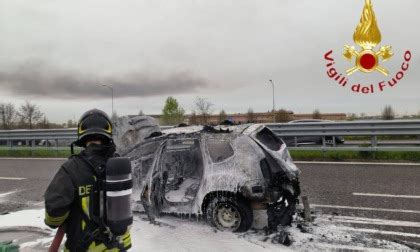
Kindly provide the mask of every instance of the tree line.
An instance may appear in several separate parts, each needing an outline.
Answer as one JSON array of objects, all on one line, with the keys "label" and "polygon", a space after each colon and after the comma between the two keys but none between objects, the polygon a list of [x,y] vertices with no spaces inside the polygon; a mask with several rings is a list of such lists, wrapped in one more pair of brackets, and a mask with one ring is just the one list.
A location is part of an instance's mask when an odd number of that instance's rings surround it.
[{"label": "tree line", "polygon": [[349,113],[347,116],[347,120],[365,120],[376,119],[389,120],[393,120],[397,118],[402,119],[420,119],[420,110],[417,114],[413,114],[409,115],[410,114],[402,115],[398,115],[397,113],[391,105],[386,105],[380,112],[380,114],[375,116],[369,116],[365,114],[367,113],[362,113],[358,115],[354,113]]},{"label": "tree line", "polygon": [[[178,102],[175,98],[170,96],[166,100],[162,110],[161,125],[177,125],[183,123],[186,117],[185,110]],[[193,125],[200,124],[208,124],[210,116],[214,113],[214,104],[206,98],[201,97],[197,97],[194,101],[194,107],[189,117],[189,124]],[[268,112],[273,114],[273,122],[287,122],[293,120],[292,114],[294,113],[285,109],[279,109],[279,110]],[[252,108],[249,108],[246,114],[248,124],[257,122],[257,116],[254,112]],[[218,115],[218,122],[221,123],[229,119],[224,109],[222,109]]]},{"label": "tree line", "polygon": [[[161,123],[164,125],[175,125],[183,123],[185,118],[185,110],[178,102],[174,97],[169,96],[166,100],[162,112]],[[207,98],[197,97],[194,102],[194,109],[191,114],[189,124],[199,124],[199,117],[202,124],[206,124],[210,115],[212,114],[213,110],[213,103],[206,99]]]},{"label": "tree line", "polygon": [[65,124],[60,125],[54,123],[50,123],[44,113],[42,112],[37,104],[27,101],[18,107],[17,107],[12,103],[0,103],[0,128],[4,130],[19,129],[28,129],[43,128],[41,129],[50,128],[61,128],[65,126]]},{"label": "tree line", "polygon": [[[18,107],[11,103],[0,103],[0,129],[6,130],[15,129],[34,129],[38,128],[42,129],[53,128],[71,128],[77,126],[77,122],[70,119],[67,123],[59,124],[50,122],[37,104],[27,101]],[[166,100],[162,112],[161,121],[162,125],[177,125],[183,123],[186,117],[185,110],[174,97],[169,96]],[[189,124],[193,125],[198,124],[208,124],[210,116],[214,113],[214,104],[206,98],[198,97],[194,101],[194,107],[189,118]],[[273,114],[273,122],[283,123],[293,120],[293,112],[282,109],[270,112]],[[382,110],[380,116],[372,117],[376,119],[391,120],[395,118],[396,114],[394,110],[390,105],[386,105]],[[348,120],[373,119],[363,114],[357,115],[352,112],[346,116]],[[252,123],[256,123],[256,115],[251,107],[246,114],[247,122]],[[226,113],[222,108],[218,115],[218,121],[221,123],[229,119]],[[312,114],[312,119],[323,119],[320,111],[316,108]],[[420,111],[417,115],[405,116],[406,119],[420,119]],[[117,114],[115,111],[112,116],[113,120],[117,117]],[[143,111],[139,110],[139,115],[144,115]]]},{"label": "tree line", "polygon": [[[161,123],[164,125],[175,125],[183,123],[186,117],[185,110],[174,97],[167,97],[162,113]],[[189,117],[189,124],[193,125],[200,124],[209,124],[209,118],[214,111],[213,108],[214,104],[205,98],[197,97],[194,102],[194,107]],[[353,113],[349,113],[346,120],[380,119],[385,120],[394,120],[397,116],[395,111],[391,105],[387,105],[380,111],[380,115],[368,117],[363,113],[359,116]],[[280,123],[285,123],[293,120],[293,112],[282,108],[281,109],[269,112],[273,117],[273,122]],[[248,124],[249,123],[256,123],[257,117],[252,108],[249,108],[246,114]],[[221,123],[229,119],[226,113],[222,108],[218,115],[218,121]],[[315,109],[311,114],[311,118],[320,120],[324,119],[319,109]],[[420,111],[417,115],[403,116],[402,119],[420,119]]]}]

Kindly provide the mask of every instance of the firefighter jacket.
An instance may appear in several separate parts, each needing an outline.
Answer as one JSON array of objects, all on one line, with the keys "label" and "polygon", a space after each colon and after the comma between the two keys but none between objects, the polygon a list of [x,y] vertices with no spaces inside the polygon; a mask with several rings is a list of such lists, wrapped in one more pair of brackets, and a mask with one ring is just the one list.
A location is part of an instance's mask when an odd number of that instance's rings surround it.
[{"label": "firefighter jacket", "polygon": [[60,168],[50,183],[45,193],[45,224],[53,228],[64,225],[67,239],[65,243],[65,251],[123,251],[131,248],[131,240],[129,232],[120,237],[113,237],[114,244],[109,242],[111,235],[105,229],[98,229],[98,226],[94,220],[93,216],[98,216],[99,208],[97,204],[98,200],[92,192],[96,180],[99,175],[98,171],[104,171],[107,160],[114,155],[115,150],[115,146],[91,144],[84,150],[80,154],[71,156]]}]

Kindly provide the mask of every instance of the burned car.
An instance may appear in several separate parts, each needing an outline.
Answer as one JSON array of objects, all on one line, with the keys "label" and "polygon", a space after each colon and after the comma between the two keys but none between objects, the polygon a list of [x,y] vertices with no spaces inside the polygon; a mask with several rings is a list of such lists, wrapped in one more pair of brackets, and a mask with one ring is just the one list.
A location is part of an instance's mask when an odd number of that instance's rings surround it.
[{"label": "burned car", "polygon": [[290,224],[300,192],[298,178],[300,171],[293,163],[285,144],[273,132],[263,125],[256,124],[227,127],[194,126],[170,129],[162,132],[155,132],[123,154],[131,158],[136,189],[140,194],[139,201],[151,219],[163,213],[174,213],[205,216],[210,223],[219,229],[239,232],[248,230],[253,222],[253,209],[268,209],[269,223],[276,223],[269,219],[276,217],[278,224],[286,225]]}]

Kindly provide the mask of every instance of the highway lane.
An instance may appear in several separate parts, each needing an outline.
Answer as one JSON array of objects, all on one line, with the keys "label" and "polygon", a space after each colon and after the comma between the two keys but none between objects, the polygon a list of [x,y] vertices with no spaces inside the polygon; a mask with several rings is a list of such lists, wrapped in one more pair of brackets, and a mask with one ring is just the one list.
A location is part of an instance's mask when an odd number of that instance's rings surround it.
[{"label": "highway lane", "polygon": [[[366,232],[377,229],[381,230],[382,234],[376,233],[379,237],[420,243],[420,238],[412,234],[420,234],[420,164],[416,165],[392,164],[394,165],[356,163],[352,164],[343,163],[297,162],[298,167],[302,170],[301,179],[302,195],[307,195],[311,204],[316,212],[322,214],[322,218],[328,218],[342,223],[352,228],[357,228]],[[65,159],[0,159],[0,213],[6,211],[15,211],[24,208],[43,207],[43,194],[49,182]]]},{"label": "highway lane", "polygon": [[[420,211],[420,163],[418,166],[396,165],[386,165],[348,164],[302,163],[297,165],[302,171],[301,181],[302,187],[302,194],[308,195],[312,204],[321,205],[349,206],[363,208],[372,208],[395,209]],[[398,212],[372,211],[366,214],[372,217],[381,217],[395,216],[395,218],[416,221],[420,221],[420,215],[411,214],[406,216]],[[349,210],[343,210],[330,208],[336,211],[354,213],[357,209]]]},{"label": "highway lane", "polygon": [[[377,237],[420,243],[420,236],[414,238],[412,234],[420,234],[420,165],[399,165],[371,164],[315,163],[297,163],[302,172],[301,179],[302,195],[308,195],[310,202],[318,213],[331,216],[335,220],[344,221],[341,223],[360,229],[380,229],[384,234],[376,234]],[[339,216],[348,216],[345,221]]]},{"label": "highway lane", "polygon": [[[39,159],[0,159],[0,213],[10,211],[14,211],[26,208],[30,208],[41,206],[43,201],[43,195],[49,182],[52,178],[60,166],[65,161],[62,159],[53,160]],[[8,195],[1,196],[6,193],[8,193]]]}]

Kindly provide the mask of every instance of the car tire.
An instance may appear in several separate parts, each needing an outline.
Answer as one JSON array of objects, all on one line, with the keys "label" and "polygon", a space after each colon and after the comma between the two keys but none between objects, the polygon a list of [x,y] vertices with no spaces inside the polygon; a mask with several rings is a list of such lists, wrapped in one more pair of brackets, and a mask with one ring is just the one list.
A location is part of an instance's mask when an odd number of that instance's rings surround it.
[{"label": "car tire", "polygon": [[209,204],[206,210],[206,214],[207,220],[211,225],[222,231],[243,232],[247,231],[252,225],[253,221],[253,212],[251,208],[249,203],[244,199],[239,196],[217,196],[212,199]]}]

